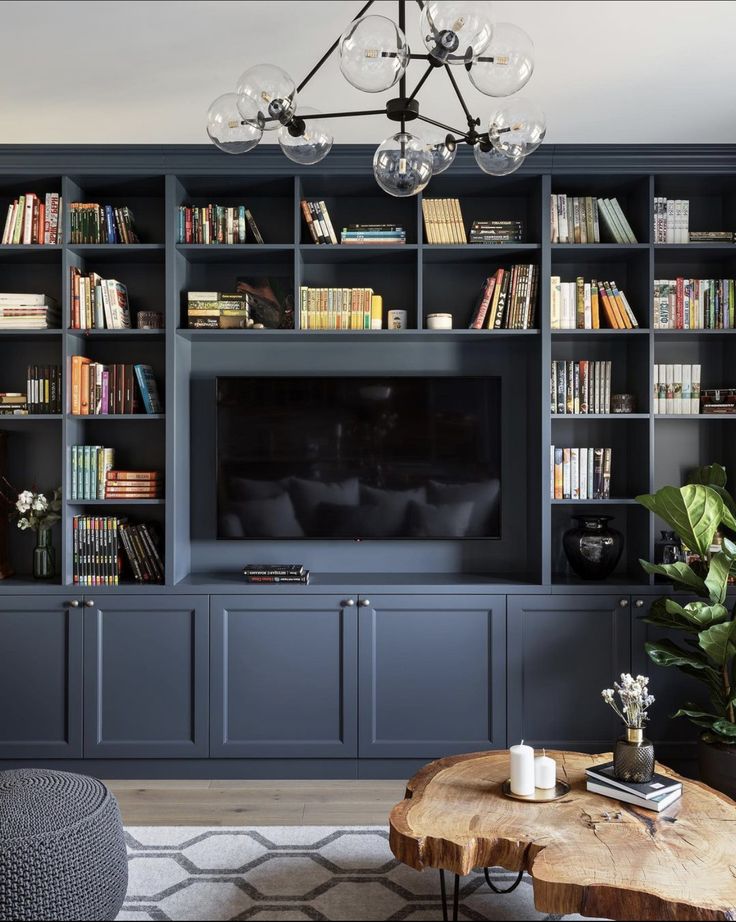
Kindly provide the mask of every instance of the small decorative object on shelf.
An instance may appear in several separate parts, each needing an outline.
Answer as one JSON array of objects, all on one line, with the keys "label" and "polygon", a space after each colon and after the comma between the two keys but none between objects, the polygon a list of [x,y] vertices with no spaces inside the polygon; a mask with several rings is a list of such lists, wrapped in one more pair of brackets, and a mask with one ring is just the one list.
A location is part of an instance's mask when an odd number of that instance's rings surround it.
[{"label": "small decorative object on shelf", "polygon": [[138,311],[136,319],[136,325],[138,329],[164,329],[164,313],[152,311]]},{"label": "small decorative object on shelf", "polygon": [[[623,721],[627,732],[616,741],[614,753],[613,774],[616,780],[641,784],[645,784],[651,781],[654,771],[654,746],[644,735],[644,729],[648,719],[648,709],[656,700],[648,691],[649,678],[640,675],[635,678],[631,674],[621,673],[621,683],[614,683],[614,688],[603,689],[601,693],[603,699]],[[620,700],[620,706],[616,701],[616,693]]]},{"label": "small decorative object on shelf", "polygon": [[614,518],[607,515],[584,514],[572,516],[579,524],[563,533],[563,547],[569,563],[575,573],[583,579],[596,580],[603,580],[614,571],[622,554],[624,540],[622,534],[607,524]]},{"label": "small decorative object on shelf", "polygon": [[661,538],[655,544],[655,562],[659,564],[673,564],[683,560],[683,554],[681,544],[674,530],[661,530]]},{"label": "small decorative object on shelf", "polygon": [[700,412],[706,415],[731,415],[736,414],[736,388],[721,388],[719,389],[706,389],[701,391],[700,396]]},{"label": "small decorative object on shelf", "polygon": [[551,276],[551,330],[587,329],[586,330],[605,328],[625,330],[639,328],[639,324],[623,290],[619,289],[614,281],[601,281],[594,279],[587,283],[583,277],[578,277],[575,282],[562,282],[560,276]]},{"label": "small decorative object on shelf", "polygon": [[428,315],[427,316],[427,328],[434,330],[447,330],[453,328],[453,318],[451,313],[433,313]]},{"label": "small decorative object on shelf", "polygon": [[636,399],[633,394],[614,394],[611,398],[611,412],[615,414],[630,414],[636,412]]},{"label": "small decorative object on shelf", "polygon": [[402,309],[393,309],[388,311],[388,328],[391,330],[407,330],[407,311]]},{"label": "small decorative object on shelf", "polygon": [[[15,502],[13,515],[20,530],[33,530],[38,538],[33,553],[32,571],[34,579],[52,579],[55,575],[55,551],[52,544],[51,535],[51,527],[60,520],[61,503],[61,488],[54,489],[50,499],[43,493],[27,490],[19,493]],[[6,487],[11,486],[5,481]]]}]

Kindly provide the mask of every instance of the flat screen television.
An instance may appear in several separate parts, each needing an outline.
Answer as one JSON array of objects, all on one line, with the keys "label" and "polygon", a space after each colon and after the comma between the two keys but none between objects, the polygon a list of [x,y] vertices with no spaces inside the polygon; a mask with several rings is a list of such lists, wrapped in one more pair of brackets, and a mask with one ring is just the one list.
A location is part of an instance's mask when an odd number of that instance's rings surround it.
[{"label": "flat screen television", "polygon": [[218,538],[239,540],[308,539],[487,539],[500,537],[501,451],[501,377],[436,376],[348,377],[255,376],[217,378],[217,460]]}]

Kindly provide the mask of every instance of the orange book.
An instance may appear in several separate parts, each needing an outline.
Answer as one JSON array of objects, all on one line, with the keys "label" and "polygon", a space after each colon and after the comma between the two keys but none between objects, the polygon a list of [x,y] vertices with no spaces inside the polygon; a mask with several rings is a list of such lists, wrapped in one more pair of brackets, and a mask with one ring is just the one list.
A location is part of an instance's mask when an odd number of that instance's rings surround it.
[{"label": "orange book", "polygon": [[622,304],[614,294],[612,286],[610,282],[604,282],[604,286],[608,297],[617,314],[620,329],[627,329],[631,328],[631,323]]},{"label": "orange book", "polygon": [[142,481],[156,480],[161,477],[161,473],[156,471],[138,471],[116,470],[109,470],[107,473],[107,480]]},{"label": "orange book", "polygon": [[617,329],[621,328],[618,320],[617,313],[613,307],[603,286],[603,283],[599,283],[599,293],[603,306],[603,312],[609,327],[613,329]]},{"label": "orange book", "polygon": [[82,363],[80,377],[80,406],[79,413],[82,415],[90,415],[90,363],[88,359]]},{"label": "orange book", "polygon": [[627,311],[620,294],[614,283],[608,283],[611,289],[611,293],[616,303],[621,317],[626,329],[632,329],[633,325],[630,319]]},{"label": "orange book", "polygon": [[81,407],[82,368],[84,364],[89,365],[90,359],[83,356],[75,355],[71,359],[71,367],[72,371],[71,378],[71,413],[77,415],[82,412]]}]

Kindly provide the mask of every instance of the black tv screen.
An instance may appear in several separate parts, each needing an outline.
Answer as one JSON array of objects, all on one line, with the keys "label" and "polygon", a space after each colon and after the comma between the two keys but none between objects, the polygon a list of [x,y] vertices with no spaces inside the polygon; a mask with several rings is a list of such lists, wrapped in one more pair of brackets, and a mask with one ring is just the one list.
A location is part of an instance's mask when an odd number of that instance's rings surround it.
[{"label": "black tv screen", "polygon": [[260,377],[221,377],[217,379],[217,457],[218,537],[222,539],[472,539],[500,538],[501,386],[500,377]]}]

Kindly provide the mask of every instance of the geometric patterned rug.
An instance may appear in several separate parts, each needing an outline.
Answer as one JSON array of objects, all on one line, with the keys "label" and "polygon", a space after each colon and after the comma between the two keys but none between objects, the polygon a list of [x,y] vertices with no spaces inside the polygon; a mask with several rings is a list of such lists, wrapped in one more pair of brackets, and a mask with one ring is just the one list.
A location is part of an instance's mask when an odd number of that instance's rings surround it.
[{"label": "geometric patterned rug", "polygon": [[[441,920],[438,872],[417,872],[396,862],[389,849],[386,827],[132,827],[126,829],[129,863],[129,886],[124,908],[118,918],[122,922],[142,920],[253,920],[257,922],[305,922],[309,920]],[[535,911],[530,880],[526,879],[511,895],[496,895],[489,891],[481,873],[463,877],[460,895],[460,918],[470,920],[534,920],[562,918]],[[497,869],[493,875],[503,887],[511,884],[517,875]]]}]

